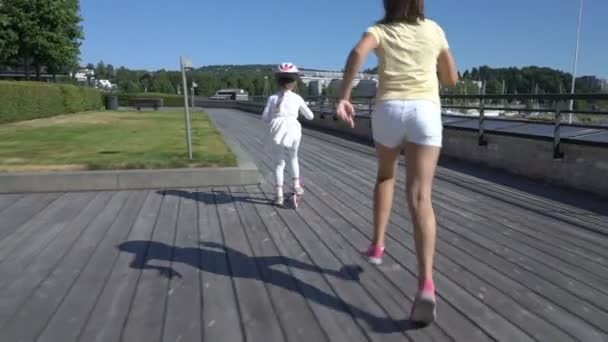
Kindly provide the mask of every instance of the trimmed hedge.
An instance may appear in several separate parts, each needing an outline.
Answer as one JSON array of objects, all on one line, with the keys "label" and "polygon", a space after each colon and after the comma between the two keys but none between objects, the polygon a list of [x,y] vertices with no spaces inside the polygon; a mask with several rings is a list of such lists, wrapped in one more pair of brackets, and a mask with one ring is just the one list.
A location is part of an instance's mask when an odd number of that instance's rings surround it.
[{"label": "trimmed hedge", "polygon": [[182,95],[171,94],[157,93],[123,93],[118,96],[118,101],[120,106],[128,106],[130,98],[131,99],[159,98],[163,99],[163,107],[184,107],[184,99]]},{"label": "trimmed hedge", "polygon": [[29,120],[54,116],[64,114],[101,109],[103,105],[101,92],[92,88],[87,88],[71,85],[63,85],[34,82],[20,82],[0,81],[0,123],[6,123]]}]

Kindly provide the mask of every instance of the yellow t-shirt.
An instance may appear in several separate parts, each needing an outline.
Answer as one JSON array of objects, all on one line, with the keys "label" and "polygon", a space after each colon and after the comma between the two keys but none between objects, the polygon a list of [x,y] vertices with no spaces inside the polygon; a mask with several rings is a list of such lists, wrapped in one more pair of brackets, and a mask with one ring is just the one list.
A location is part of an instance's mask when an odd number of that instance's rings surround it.
[{"label": "yellow t-shirt", "polygon": [[377,96],[377,100],[430,100],[440,104],[439,93],[439,83],[437,73],[437,63],[440,53],[449,46],[444,32],[438,24],[431,20],[426,19],[416,24],[399,23],[389,24],[378,24],[369,28],[367,32],[373,35],[379,44],[376,51],[379,61],[379,84]]}]

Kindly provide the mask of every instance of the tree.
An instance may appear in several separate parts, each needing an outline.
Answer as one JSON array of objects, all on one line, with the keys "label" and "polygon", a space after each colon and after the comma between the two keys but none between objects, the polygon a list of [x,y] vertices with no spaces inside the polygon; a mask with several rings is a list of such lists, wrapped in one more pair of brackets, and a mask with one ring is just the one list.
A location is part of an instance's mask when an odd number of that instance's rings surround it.
[{"label": "tree", "polygon": [[81,41],[84,36],[80,23],[82,19],[80,16],[79,0],[47,0],[36,2],[37,6],[35,14],[38,26],[42,33],[36,40],[36,48],[33,54],[38,78],[40,74],[40,69],[42,65],[46,66],[48,71],[53,74],[67,67],[77,65],[80,52]]},{"label": "tree", "polygon": [[133,81],[128,81],[123,85],[125,86],[118,86],[126,92],[129,93],[137,93],[141,91],[139,84]]},{"label": "tree", "polygon": [[35,14],[36,10],[33,2],[25,0],[14,0],[10,2],[4,2],[0,8],[4,23],[0,35],[3,39],[3,44],[5,48],[2,53],[3,60],[1,62],[5,63],[8,61],[18,61],[24,68],[26,79],[30,79],[30,69],[33,55],[35,51],[36,38],[41,35],[40,30],[36,24]]},{"label": "tree", "polygon": [[0,62],[4,61],[5,63],[10,58],[16,55],[18,51],[18,34],[11,25],[11,21],[9,16],[8,9],[4,3],[5,2],[0,2]]},{"label": "tree", "polygon": [[78,0],[47,0],[43,1],[23,0],[3,1],[0,5],[0,56],[0,63],[6,63],[10,61],[16,61],[24,67],[26,79],[30,78],[32,64],[36,67],[36,71],[39,77],[43,65],[51,72],[56,72],[76,65],[79,53],[80,42],[83,37],[82,29],[80,25],[79,6]]},{"label": "tree", "polygon": [[141,86],[144,90],[146,93],[150,90],[151,90],[152,82],[153,78],[152,74],[148,73],[144,73],[139,79]]},{"label": "tree", "polygon": [[502,92],[502,82],[495,78],[488,81],[487,80],[486,87],[486,94],[501,94]]},{"label": "tree", "polygon": [[103,61],[99,61],[97,65],[94,69],[97,77],[97,79],[107,79],[107,72],[106,67]]},{"label": "tree", "polygon": [[106,73],[107,79],[114,81],[115,77],[115,72],[114,68],[112,64],[108,64],[106,67]]}]

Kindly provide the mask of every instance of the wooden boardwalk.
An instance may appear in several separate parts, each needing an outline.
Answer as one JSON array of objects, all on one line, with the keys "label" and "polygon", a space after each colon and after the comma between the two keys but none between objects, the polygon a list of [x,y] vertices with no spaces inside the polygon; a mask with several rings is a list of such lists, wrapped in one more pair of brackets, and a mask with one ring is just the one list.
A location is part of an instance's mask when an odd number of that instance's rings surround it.
[{"label": "wooden boardwalk", "polygon": [[491,171],[447,161],[438,173],[434,197],[439,226],[436,265],[439,321],[435,325],[421,330],[406,321],[416,287],[414,245],[403,191],[398,192],[388,237],[385,264],[379,268],[367,264],[360,254],[371,234],[371,196],[375,171],[373,148],[317,132],[306,130],[300,156],[307,194],[300,211],[273,208],[269,154],[263,145],[266,130],[258,117],[230,110],[209,110],[223,133],[237,138],[256,161],[267,181],[259,186],[230,188],[19,195],[0,195],[0,342],[29,341],[333,341],[608,341],[608,202],[526,181]]}]

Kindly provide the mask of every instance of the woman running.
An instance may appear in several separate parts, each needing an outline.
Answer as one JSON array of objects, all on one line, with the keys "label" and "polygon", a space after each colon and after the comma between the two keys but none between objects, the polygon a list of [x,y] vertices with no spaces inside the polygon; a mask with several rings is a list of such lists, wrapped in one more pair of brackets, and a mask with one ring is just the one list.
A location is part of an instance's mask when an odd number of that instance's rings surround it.
[{"label": "woman running", "polygon": [[441,105],[439,95],[439,81],[444,86],[454,86],[458,79],[456,66],[443,30],[437,23],[424,17],[424,0],[384,0],[385,16],[380,22],[369,28],[349,55],[337,112],[337,116],[354,128],[354,109],[350,101],[353,80],[371,51],[375,50],[379,63],[379,82],[375,108],[372,114],[372,131],[377,151],[378,165],[377,178],[374,195],[374,237],[367,253],[369,261],[375,264],[381,264],[385,243],[385,234],[392,207],[395,180],[399,155],[405,150],[407,177],[406,182],[407,200],[413,224],[418,263],[419,287],[411,314],[412,321],[430,324],[436,319],[436,303],[433,276],[433,263],[436,235],[436,222],[431,199],[433,180],[442,144],[442,134]]}]

